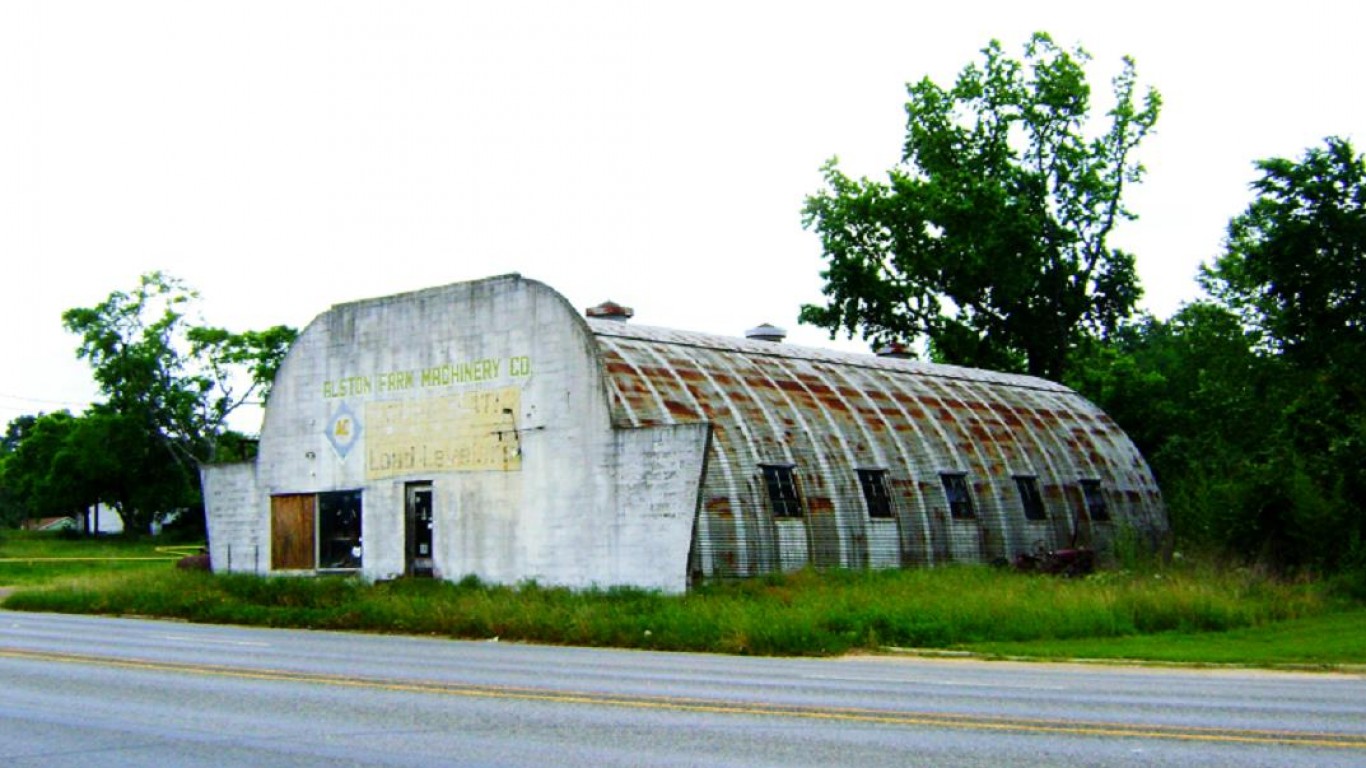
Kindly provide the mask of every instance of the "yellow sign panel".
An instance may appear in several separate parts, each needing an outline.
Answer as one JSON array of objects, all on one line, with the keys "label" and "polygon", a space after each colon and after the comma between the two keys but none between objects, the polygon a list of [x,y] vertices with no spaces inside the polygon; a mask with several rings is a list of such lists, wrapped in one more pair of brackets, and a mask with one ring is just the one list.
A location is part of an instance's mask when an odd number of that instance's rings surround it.
[{"label": "yellow sign panel", "polygon": [[365,409],[366,477],[376,479],[404,475],[467,471],[521,471],[520,439],[517,424],[520,402],[520,389],[510,388],[474,391],[444,397],[367,403]]}]

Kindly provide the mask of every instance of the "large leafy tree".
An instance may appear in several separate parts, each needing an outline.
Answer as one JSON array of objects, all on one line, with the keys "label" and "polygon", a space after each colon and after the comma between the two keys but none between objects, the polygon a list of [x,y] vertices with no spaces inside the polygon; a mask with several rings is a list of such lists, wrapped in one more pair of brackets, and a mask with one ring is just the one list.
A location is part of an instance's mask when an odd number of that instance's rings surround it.
[{"label": "large leafy tree", "polygon": [[172,453],[180,459],[211,461],[230,414],[255,398],[264,399],[277,368],[297,332],[282,325],[258,332],[232,333],[217,327],[194,324],[186,313],[199,295],[178,279],[159,272],[143,275],[134,291],[115,291],[95,307],[70,309],[62,315],[66,328],[81,338],[77,355],[90,363],[109,410],[129,417],[140,416],[151,433],[158,434]]},{"label": "large leafy tree", "polygon": [[77,355],[90,363],[96,381],[106,399],[75,421],[62,449],[41,465],[53,480],[81,478],[80,488],[96,487],[97,500],[112,505],[129,532],[141,533],[172,510],[195,506],[198,493],[197,463],[215,461],[225,440],[229,415],[250,401],[266,398],[274,373],[297,332],[284,326],[238,334],[198,323],[187,314],[199,295],[177,279],[159,272],[144,275],[133,291],[115,291],[95,307],[69,309],[62,317],[67,329],[81,337]]},{"label": "large leafy tree", "polygon": [[1241,314],[1249,325],[1262,331],[1273,347],[1302,368],[1336,368],[1366,364],[1360,353],[1366,345],[1366,163],[1346,139],[1327,138],[1323,147],[1310,148],[1299,161],[1276,157],[1256,163],[1262,175],[1251,185],[1257,197],[1245,212],[1231,221],[1225,253],[1202,271],[1202,282],[1208,291]]},{"label": "large leafy tree", "polygon": [[1187,304],[1166,321],[1146,316],[1121,328],[1104,341],[1087,344],[1079,351],[1067,383],[1102,406],[1131,436],[1159,479],[1169,509],[1174,532],[1187,544],[1229,548],[1246,553],[1261,547],[1240,509],[1262,483],[1263,471],[1277,453],[1277,424],[1266,415],[1265,404],[1278,398],[1283,382],[1279,360],[1258,353],[1258,335],[1245,328],[1237,315],[1219,304],[1204,301]]},{"label": "large leafy tree", "polygon": [[58,467],[59,459],[68,449],[70,439],[79,420],[64,410],[55,413],[21,417],[11,422],[5,436],[2,481],[10,499],[18,505],[24,517],[55,517],[76,513],[99,500],[85,477],[71,474],[63,475]]},{"label": "large leafy tree", "polygon": [[1012,59],[994,41],[983,50],[984,60],[963,69],[952,88],[945,89],[927,78],[908,86],[907,133],[900,164],[889,171],[886,182],[849,178],[832,158],[823,168],[827,188],[806,200],[803,224],[819,233],[828,265],[824,271],[826,304],[803,306],[800,319],[836,333],[858,334],[874,344],[926,340],[932,356],[946,362],[1012,370],[1058,379],[1065,375],[1069,353],[1083,338],[1110,332],[1131,313],[1141,293],[1131,255],[1110,246],[1109,237],[1117,223],[1134,216],[1122,203],[1126,186],[1139,181],[1143,170],[1133,154],[1157,120],[1161,99],[1151,88],[1139,94],[1133,62],[1126,58],[1114,82],[1106,128],[1092,136],[1091,90],[1085,75],[1086,51],[1062,49],[1040,32],[1025,45],[1023,60]]},{"label": "large leafy tree", "polygon": [[1252,185],[1256,196],[1249,208],[1230,223],[1225,252],[1201,273],[1206,290],[1240,316],[1262,338],[1261,351],[1284,368],[1278,397],[1265,401],[1263,419],[1277,425],[1277,435],[1269,444],[1279,449],[1262,462],[1267,467],[1257,492],[1247,499],[1244,520],[1253,521],[1248,533],[1289,563],[1339,565],[1353,558],[1366,570],[1366,163],[1347,140],[1331,137],[1296,160],[1273,158],[1256,163],[1261,175]]}]

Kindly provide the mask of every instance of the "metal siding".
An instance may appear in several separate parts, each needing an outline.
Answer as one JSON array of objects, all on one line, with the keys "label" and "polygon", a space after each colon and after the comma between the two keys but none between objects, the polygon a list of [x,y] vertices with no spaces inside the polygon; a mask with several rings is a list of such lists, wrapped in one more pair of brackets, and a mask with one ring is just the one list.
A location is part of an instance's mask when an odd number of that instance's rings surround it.
[{"label": "metal siding", "polygon": [[[1082,534],[1103,543],[1114,523],[1091,524],[1076,514],[1080,504],[1079,479],[1100,479],[1115,523],[1128,522],[1161,534],[1167,527],[1156,482],[1126,435],[1096,407],[1062,386],[1036,378],[603,321],[589,320],[605,361],[613,418],[620,428],[705,421],[714,427],[708,469],[701,486],[693,561],[704,577],[747,576],[805,565],[862,567],[990,560],[1043,544],[1056,547],[1071,540],[1074,521],[1082,520]],[[803,522],[773,520],[759,468],[762,463],[793,463],[804,506]],[[855,469],[885,468],[895,519],[869,521]],[[977,518],[953,520],[938,478],[941,472],[966,472]],[[1014,483],[1015,475],[1036,476],[1050,521],[1026,521]]]}]

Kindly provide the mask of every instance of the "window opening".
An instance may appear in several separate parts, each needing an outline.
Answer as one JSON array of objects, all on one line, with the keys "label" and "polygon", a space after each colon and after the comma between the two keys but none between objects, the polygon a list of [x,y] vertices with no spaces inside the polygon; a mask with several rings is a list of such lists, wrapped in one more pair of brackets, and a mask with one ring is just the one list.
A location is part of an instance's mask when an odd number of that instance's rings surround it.
[{"label": "window opening", "polygon": [[318,563],[321,570],[353,570],[362,568],[361,514],[362,510],[360,490],[343,491],[319,493],[317,497],[318,533]]},{"label": "window opening", "polygon": [[1036,478],[1031,476],[1016,476],[1015,481],[1020,498],[1025,518],[1029,520],[1039,521],[1047,519],[1046,511]]},{"label": "window opening", "polygon": [[966,475],[962,473],[941,473],[941,480],[949,506],[951,516],[956,519],[971,519],[976,517],[966,479]]},{"label": "window opening", "polygon": [[802,508],[796,485],[793,465],[761,465],[762,470],[774,518],[798,518],[802,516]]},{"label": "window opening", "polygon": [[874,518],[889,518],[893,517],[891,501],[886,482],[887,470],[877,469],[856,469],[869,517]]},{"label": "window opening", "polygon": [[1092,479],[1080,481],[1087,513],[1092,521],[1110,521],[1110,516],[1105,498],[1102,491],[1101,481]]}]

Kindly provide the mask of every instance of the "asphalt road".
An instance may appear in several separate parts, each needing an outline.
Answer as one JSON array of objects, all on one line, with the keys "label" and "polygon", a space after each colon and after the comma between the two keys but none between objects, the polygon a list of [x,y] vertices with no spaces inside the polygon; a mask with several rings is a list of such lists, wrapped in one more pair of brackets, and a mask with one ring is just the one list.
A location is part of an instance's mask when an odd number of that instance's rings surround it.
[{"label": "asphalt road", "polygon": [[633,652],[227,627],[77,616],[0,613],[0,767],[105,768],[112,766],[693,766],[1248,766],[1366,766],[1366,676],[971,662],[896,658],[778,659]]}]

